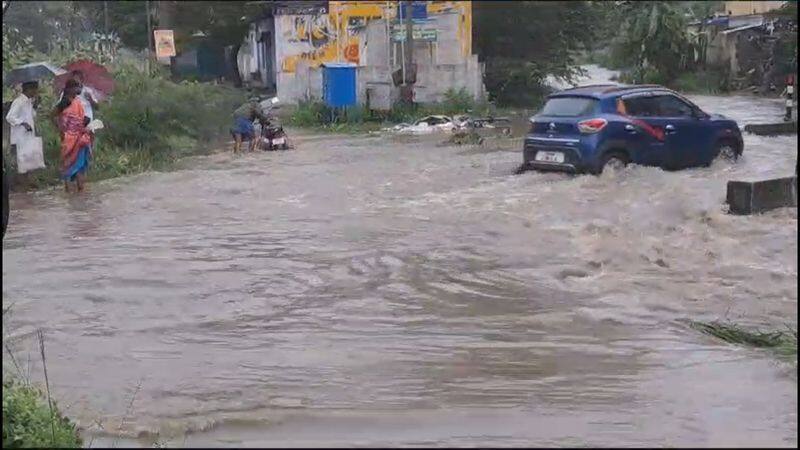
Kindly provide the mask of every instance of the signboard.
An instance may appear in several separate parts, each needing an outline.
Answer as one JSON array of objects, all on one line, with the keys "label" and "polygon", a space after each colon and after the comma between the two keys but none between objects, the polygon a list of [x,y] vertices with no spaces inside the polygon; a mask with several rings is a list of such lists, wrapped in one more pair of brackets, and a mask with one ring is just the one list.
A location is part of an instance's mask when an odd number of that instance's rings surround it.
[{"label": "signboard", "polygon": [[[413,1],[411,4],[411,15],[412,19],[428,19],[427,2],[425,1]],[[405,20],[407,13],[408,7],[408,3],[399,3],[397,16]]]},{"label": "signboard", "polygon": [[[413,38],[415,41],[436,42],[438,34],[436,29],[429,25],[427,26],[415,23],[413,26]],[[405,24],[392,24],[392,40],[398,42],[406,40],[406,29]]]},{"label": "signboard", "polygon": [[154,35],[156,58],[167,58],[176,56],[176,52],[174,40],[173,30],[154,30]]}]

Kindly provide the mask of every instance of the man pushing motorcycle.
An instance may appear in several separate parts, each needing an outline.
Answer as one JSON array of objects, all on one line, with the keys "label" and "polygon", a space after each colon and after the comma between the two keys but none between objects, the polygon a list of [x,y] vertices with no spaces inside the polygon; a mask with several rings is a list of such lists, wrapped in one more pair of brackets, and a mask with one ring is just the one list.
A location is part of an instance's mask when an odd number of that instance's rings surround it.
[{"label": "man pushing motorcycle", "polygon": [[234,124],[230,131],[234,139],[234,144],[233,151],[235,155],[241,151],[242,141],[249,141],[249,151],[254,152],[256,141],[254,122],[257,119],[265,124],[269,120],[262,108],[258,97],[252,96],[243,104],[233,112]]}]

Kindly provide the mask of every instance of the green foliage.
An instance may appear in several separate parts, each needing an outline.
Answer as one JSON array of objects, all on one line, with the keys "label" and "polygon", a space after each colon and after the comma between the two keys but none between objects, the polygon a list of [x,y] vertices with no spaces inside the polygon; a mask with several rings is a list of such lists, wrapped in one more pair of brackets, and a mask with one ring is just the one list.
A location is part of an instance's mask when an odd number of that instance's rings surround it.
[{"label": "green foliage", "polygon": [[291,125],[303,127],[311,127],[320,125],[329,122],[331,115],[329,110],[324,103],[316,101],[307,100],[299,102],[296,109],[292,113],[289,119]]},{"label": "green foliage", "polygon": [[698,71],[686,72],[680,75],[668,85],[679,92],[690,93],[707,94],[714,95],[723,93],[730,90],[730,79],[726,71],[722,70],[708,69],[696,70]]},{"label": "green foliage", "polygon": [[4,380],[2,396],[3,448],[81,448],[82,442],[73,423],[61,414],[54,403],[52,418],[48,403],[42,392],[34,387],[9,380]]},{"label": "green foliage", "polygon": [[463,113],[476,107],[476,104],[471,95],[463,88],[457,90],[450,87],[444,94],[444,100],[440,105],[442,109],[442,114],[450,115]]},{"label": "green foliage", "polygon": [[680,1],[675,3],[686,11],[692,19],[698,21],[711,16],[715,13],[724,11],[725,1],[718,1],[706,0],[704,1]]},{"label": "green foliage", "polygon": [[209,39],[222,46],[235,45],[240,43],[248,31],[248,23],[249,19],[256,16],[261,10],[261,5],[248,1],[167,1],[165,6],[172,8],[172,27],[177,33],[176,40],[184,39],[198,31],[205,33]]},{"label": "green foliage", "polygon": [[[549,71],[542,68],[540,64],[521,60],[508,58],[504,59],[495,58],[487,62],[485,81],[486,89],[499,104],[511,106],[531,106],[536,107],[543,103],[543,100],[550,91],[549,87],[545,83]],[[565,79],[572,80],[571,74]]]},{"label": "green foliage", "polygon": [[160,76],[149,76],[130,66],[124,66],[115,70],[114,74],[118,87],[109,105],[99,113],[107,127],[106,143],[114,146],[125,147],[156,149],[163,146],[165,137],[172,135],[185,135],[200,140],[208,140],[230,126],[229,113],[243,101],[243,94],[230,88],[192,82],[174,83]]},{"label": "green foliage", "polygon": [[590,47],[596,34],[598,7],[592,2],[576,1],[536,2],[480,1],[474,3],[474,44],[477,52],[486,64],[485,84],[490,96],[501,105],[537,105],[546,93],[545,81],[549,75],[570,82],[581,73],[578,58],[582,50]]},{"label": "green foliage", "polygon": [[627,2],[621,7],[624,14],[622,18],[623,29],[619,40],[615,43],[623,59],[634,69],[632,73],[637,82],[644,82],[653,72],[657,72],[664,82],[672,81],[683,71],[695,67],[697,48],[687,30],[688,21],[684,11],[680,7],[668,2],[644,1],[646,2]]},{"label": "green foliage", "polygon": [[[67,47],[74,47],[76,42],[84,39],[93,31],[114,32],[124,46],[135,49],[146,49],[148,44],[147,15],[146,1],[134,1],[14,1],[4,16],[4,34],[6,26],[17,28],[23,36],[32,36],[34,47],[41,52],[48,52],[67,41]],[[160,1],[150,3],[153,26],[165,26],[175,30],[178,47],[195,32],[202,31],[211,39],[222,46],[239,44],[246,33],[248,20],[263,8],[255,2],[241,1]],[[158,19],[170,22],[159,24]],[[108,16],[108,30],[104,29]]]},{"label": "green foliage", "polygon": [[767,348],[772,350],[780,356],[790,358],[797,360],[797,331],[789,329],[782,331],[763,332],[758,330],[749,330],[732,323],[711,322],[709,323],[692,321],[688,324],[693,328],[701,332],[722,340],[729,343],[761,348]]},{"label": "green foliage", "polygon": [[[147,49],[148,39],[146,6],[144,1],[76,1],[67,3],[74,3],[77,10],[85,16],[92,30],[101,30],[117,35],[124,46],[135,49]],[[109,30],[105,30],[105,11],[103,7],[107,7]],[[158,2],[151,2],[152,9]]]},{"label": "green foliage", "polygon": [[20,38],[29,37],[34,48],[40,52],[46,52],[52,49],[52,43],[64,40],[76,41],[81,34],[89,32],[90,28],[87,15],[77,8],[77,2],[61,1],[13,1],[3,16],[3,33],[6,34],[6,28],[16,30]]},{"label": "green foliage", "polygon": [[31,37],[18,37],[15,29],[6,30],[4,27],[2,39],[2,53],[3,75],[12,68],[32,61],[36,54]]},{"label": "green foliage", "polygon": [[[789,32],[779,35],[776,45],[774,55],[774,59],[776,62],[778,73],[786,74],[789,73],[797,73],[798,66],[797,63],[797,46],[798,42],[797,35],[797,31],[793,32]],[[796,15],[796,1],[794,10]]]}]

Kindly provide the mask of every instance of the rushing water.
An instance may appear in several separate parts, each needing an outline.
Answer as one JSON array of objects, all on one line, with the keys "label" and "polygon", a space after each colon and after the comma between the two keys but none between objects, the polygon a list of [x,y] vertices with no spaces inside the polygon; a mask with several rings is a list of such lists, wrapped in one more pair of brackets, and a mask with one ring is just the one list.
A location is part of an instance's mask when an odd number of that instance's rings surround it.
[{"label": "rushing water", "polygon": [[[431,138],[296,136],[297,151],[231,157],[228,153],[188,160],[180,171],[149,174],[92,185],[85,196],[68,198],[57,191],[13,196],[11,228],[3,244],[3,298],[13,308],[5,327],[24,372],[29,363],[34,381],[42,379],[35,341],[26,337],[39,327],[46,331],[48,374],[54,394],[98,445],[126,435],[144,446],[156,439],[175,445],[307,446],[384,445],[478,445],[795,446],[797,442],[797,369],[761,351],[727,345],[690,330],[680,320],[730,319],[746,325],[797,328],[797,211],[789,208],[751,217],[726,216],[723,206],[726,181],[792,174],[797,153],[796,137],[746,137],[745,157],[737,164],[676,172],[634,166],[619,176],[511,175],[521,160],[520,153],[439,146]],[[694,97],[706,111],[728,114],[744,124],[781,118],[781,101],[744,97]]]}]

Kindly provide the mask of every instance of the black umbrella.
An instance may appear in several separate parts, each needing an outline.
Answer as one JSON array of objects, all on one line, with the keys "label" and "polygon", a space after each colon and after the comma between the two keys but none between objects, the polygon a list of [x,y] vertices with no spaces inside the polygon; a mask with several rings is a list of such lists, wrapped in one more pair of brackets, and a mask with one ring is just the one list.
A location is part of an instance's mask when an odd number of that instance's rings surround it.
[{"label": "black umbrella", "polygon": [[37,81],[43,78],[52,77],[66,73],[66,71],[60,68],[54,66],[46,62],[37,62],[35,63],[26,64],[13,69],[6,74],[4,84],[9,86],[31,81]]}]

